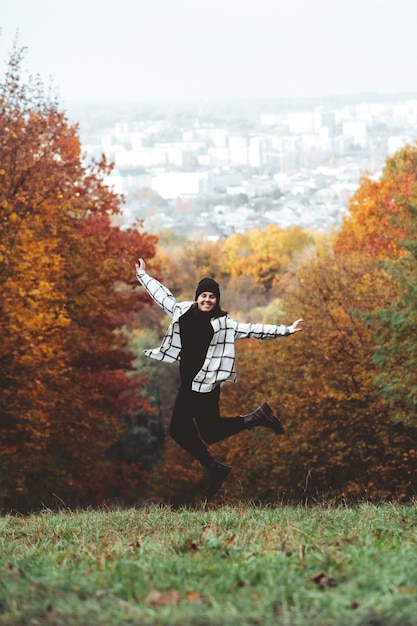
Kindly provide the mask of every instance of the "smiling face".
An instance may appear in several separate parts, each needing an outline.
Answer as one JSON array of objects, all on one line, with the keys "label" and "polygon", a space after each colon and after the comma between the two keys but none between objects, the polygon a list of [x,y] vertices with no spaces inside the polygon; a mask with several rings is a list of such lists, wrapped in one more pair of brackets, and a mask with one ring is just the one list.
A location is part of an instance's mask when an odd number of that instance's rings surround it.
[{"label": "smiling face", "polygon": [[215,307],[217,303],[217,299],[214,293],[206,291],[208,292],[202,292],[197,298],[197,304],[199,311],[205,312],[207,313],[212,311]]}]

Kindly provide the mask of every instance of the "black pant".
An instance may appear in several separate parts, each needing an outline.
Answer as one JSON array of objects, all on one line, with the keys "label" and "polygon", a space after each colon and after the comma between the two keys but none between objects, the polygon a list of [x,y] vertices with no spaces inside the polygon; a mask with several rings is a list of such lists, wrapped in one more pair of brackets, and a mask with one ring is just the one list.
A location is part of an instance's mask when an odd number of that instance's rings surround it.
[{"label": "black pant", "polygon": [[205,466],[209,465],[213,458],[210,454],[205,443],[214,443],[238,433],[246,428],[244,421],[241,417],[227,418],[221,418],[219,408],[220,387],[216,387],[213,391],[206,393],[199,393],[188,389],[180,388],[175,402],[170,425],[170,434],[175,441]]}]

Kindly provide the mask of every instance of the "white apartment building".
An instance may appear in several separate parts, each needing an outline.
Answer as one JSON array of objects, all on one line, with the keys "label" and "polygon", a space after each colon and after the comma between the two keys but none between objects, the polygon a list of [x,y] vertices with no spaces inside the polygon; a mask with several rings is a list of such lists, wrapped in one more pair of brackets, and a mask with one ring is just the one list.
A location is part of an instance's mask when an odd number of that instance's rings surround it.
[{"label": "white apartment building", "polygon": [[411,100],[404,103],[398,104],[393,107],[393,116],[399,124],[404,125],[410,125],[417,126],[417,100]]},{"label": "white apartment building", "polygon": [[105,182],[111,188],[118,194],[126,194],[130,191],[134,190],[135,191],[145,188],[150,187],[151,183],[151,176],[143,167],[122,167],[124,168],[114,169],[109,176],[106,177]]},{"label": "white apartment building", "polygon": [[162,197],[166,199],[175,199],[183,196],[192,195],[207,194],[209,189],[208,172],[162,172],[154,176],[151,181],[151,188],[155,191]]},{"label": "white apartment building", "polygon": [[392,155],[400,149],[404,147],[408,143],[412,143],[411,138],[409,137],[395,135],[397,136],[390,136],[387,141],[387,150],[389,155]]},{"label": "white apartment building", "polygon": [[294,113],[289,113],[287,117],[288,123],[288,129],[291,134],[301,134],[318,132],[321,126],[321,114],[318,109],[313,111]]},{"label": "white apartment building", "polygon": [[231,135],[229,138],[229,157],[231,166],[248,165],[248,142],[247,138],[242,136],[236,135]]},{"label": "white apartment building", "polygon": [[268,162],[268,158],[270,150],[270,142],[268,137],[262,136],[254,136],[249,138],[248,155],[248,164],[252,167],[256,168],[261,166]]},{"label": "white apartment building", "polygon": [[343,135],[352,139],[352,142],[355,146],[364,147],[367,145],[367,140],[366,123],[361,120],[343,121],[342,128]]}]

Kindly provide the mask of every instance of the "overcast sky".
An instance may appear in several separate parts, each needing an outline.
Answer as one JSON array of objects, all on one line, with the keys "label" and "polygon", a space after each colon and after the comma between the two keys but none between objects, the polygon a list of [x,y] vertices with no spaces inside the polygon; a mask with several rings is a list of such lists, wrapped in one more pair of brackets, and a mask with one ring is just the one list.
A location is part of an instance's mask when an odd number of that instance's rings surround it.
[{"label": "overcast sky", "polygon": [[39,73],[46,83],[52,76],[61,100],[110,100],[133,101],[246,98],[251,97],[296,97],[375,93],[417,92],[417,36],[417,0],[1,0],[3,7],[0,11],[0,70],[2,75],[17,29],[19,33],[19,45],[28,47],[26,68],[32,73]]}]

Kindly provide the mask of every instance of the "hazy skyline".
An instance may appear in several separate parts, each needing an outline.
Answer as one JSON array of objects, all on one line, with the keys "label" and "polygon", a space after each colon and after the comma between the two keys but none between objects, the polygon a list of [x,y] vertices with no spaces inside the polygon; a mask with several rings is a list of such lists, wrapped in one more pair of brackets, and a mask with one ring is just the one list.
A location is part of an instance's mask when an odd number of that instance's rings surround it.
[{"label": "hazy skyline", "polygon": [[417,21],[417,3],[413,0],[86,0],[13,0],[0,12],[0,69],[2,75],[17,30],[19,45],[28,48],[25,67],[32,73],[39,73],[46,83],[52,77],[61,100],[110,100],[133,101],[248,98],[265,97],[281,98],[342,95],[362,93],[417,93],[417,76],[414,65],[417,54],[417,39],[414,32]]}]

